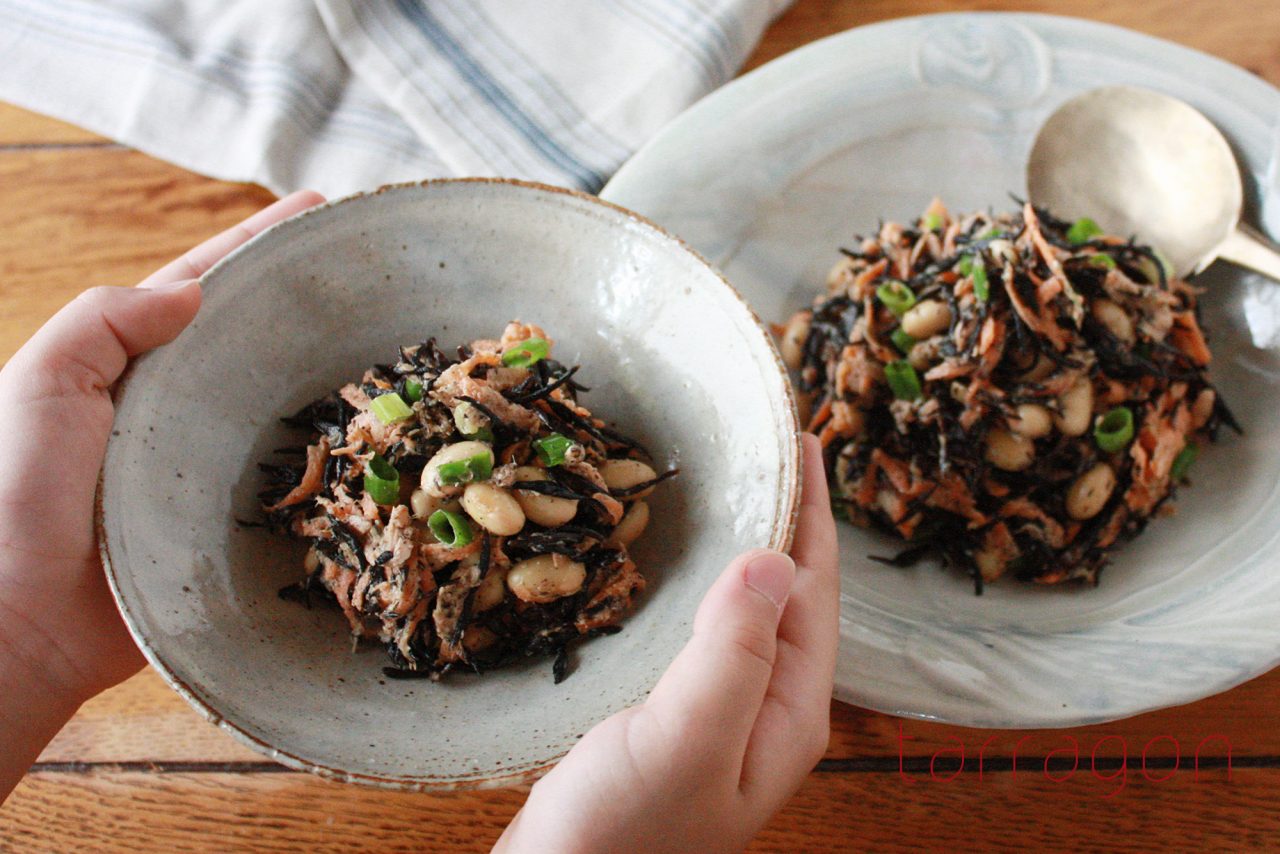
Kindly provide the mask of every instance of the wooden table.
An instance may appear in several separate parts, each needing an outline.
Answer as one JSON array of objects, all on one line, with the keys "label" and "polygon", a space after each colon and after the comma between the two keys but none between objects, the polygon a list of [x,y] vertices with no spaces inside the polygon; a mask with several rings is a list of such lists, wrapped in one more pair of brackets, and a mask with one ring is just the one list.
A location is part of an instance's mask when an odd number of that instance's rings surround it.
[{"label": "wooden table", "polygon": [[[1280,670],[1217,697],[1115,723],[1066,731],[988,732],[897,719],[836,703],[828,755],[795,798],[759,837],[752,851],[892,850],[993,847],[1149,850],[1259,848],[1280,843]],[[522,790],[432,795],[388,793],[334,784],[266,762],[198,717],[149,670],[88,703],[50,746],[0,812],[0,851],[217,850],[319,851],[486,850],[524,799]],[[88,285],[131,283],[188,247],[266,204],[272,196],[263,189],[208,180],[63,124],[0,104],[0,358],[6,358],[60,306]],[[1087,16],[1169,38],[1226,58],[1280,85],[1280,4],[1273,0],[1173,0],[1001,2],[942,2],[938,0],[800,0],[770,29],[748,65],[754,66],[823,35],[894,16],[969,9],[1019,9]],[[1071,743],[1078,744],[1079,766],[1072,774]],[[960,744],[966,750],[963,771],[956,773]]]}]

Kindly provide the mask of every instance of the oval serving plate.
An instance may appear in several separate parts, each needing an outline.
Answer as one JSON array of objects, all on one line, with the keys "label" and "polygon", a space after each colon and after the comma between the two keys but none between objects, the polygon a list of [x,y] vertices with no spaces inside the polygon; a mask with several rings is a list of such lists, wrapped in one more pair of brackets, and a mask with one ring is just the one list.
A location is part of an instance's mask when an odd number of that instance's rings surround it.
[{"label": "oval serving plate", "polygon": [[[1251,219],[1280,232],[1280,92],[1241,69],[1193,50],[1110,26],[1052,16],[982,13],[907,18],[838,34],[774,61],[708,97],[670,124],[616,174],[601,195],[650,216],[680,234],[719,266],[767,321],[781,321],[813,299],[841,247],[886,219],[914,219],[936,194],[954,211],[1011,207],[1010,193],[1025,195],[1023,170],[1036,131],[1056,106],[1082,90],[1126,82],[1186,99],[1227,133],[1242,164]],[[900,543],[843,524],[841,652],[836,675],[836,698],[895,714],[987,727],[1071,726],[1114,719],[1219,693],[1278,664],[1280,655],[1280,357],[1252,347],[1243,312],[1262,281],[1221,263],[1197,279],[1210,290],[1202,303],[1215,354],[1212,376],[1247,430],[1204,452],[1172,518],[1155,520],[1142,537],[1118,550],[1096,589],[1037,589],[1004,581],[974,598],[969,580],[926,563],[908,570],[882,566],[866,557],[896,553]]]},{"label": "oval serving plate", "polygon": [[[199,712],[241,741],[284,763],[338,779],[402,788],[454,788],[514,784],[541,773],[599,720],[643,698],[688,637],[694,611],[705,590],[733,556],[752,546],[788,548],[797,510],[799,458],[793,399],[779,358],[760,323],[723,278],[678,240],[624,209],[572,191],[516,182],[478,179],[395,186],[312,209],[261,234],[205,274],[203,306],[196,320],[175,342],[137,359],[118,391],[116,433],[109,445],[100,490],[99,535],[106,572],[126,621],[151,663]],[[277,590],[302,578],[302,546],[234,521],[257,519],[258,462],[298,438],[277,420],[395,354],[397,346],[436,336],[445,347],[496,334],[513,318],[544,325],[565,364],[581,364],[587,406],[645,444],[660,464],[677,464],[682,474],[653,494],[651,527],[633,551],[651,585],[620,633],[575,646],[575,673],[553,685],[549,659],[439,682],[384,680],[385,653],[376,643],[353,653],[345,619],[335,610],[280,600]]]}]

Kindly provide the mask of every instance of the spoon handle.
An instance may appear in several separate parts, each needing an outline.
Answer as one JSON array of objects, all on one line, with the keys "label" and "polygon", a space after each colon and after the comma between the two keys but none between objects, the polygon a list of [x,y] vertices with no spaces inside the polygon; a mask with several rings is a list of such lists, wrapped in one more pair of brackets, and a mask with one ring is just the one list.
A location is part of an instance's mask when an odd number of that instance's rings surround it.
[{"label": "spoon handle", "polygon": [[1280,283],[1280,246],[1248,225],[1241,223],[1222,245],[1218,252],[1219,257],[1258,272]]}]

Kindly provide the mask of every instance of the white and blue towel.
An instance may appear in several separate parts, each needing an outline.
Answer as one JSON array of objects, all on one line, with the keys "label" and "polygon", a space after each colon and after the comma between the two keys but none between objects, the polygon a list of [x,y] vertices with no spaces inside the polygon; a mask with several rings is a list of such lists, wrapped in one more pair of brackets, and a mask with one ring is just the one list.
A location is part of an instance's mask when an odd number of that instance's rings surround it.
[{"label": "white and blue towel", "polygon": [[674,115],[733,76],[769,22],[790,0],[0,0],[0,99],[58,117],[177,164],[219,178],[260,183],[280,193],[308,186],[333,197],[391,182],[453,175],[503,175],[596,191],[624,160]]}]

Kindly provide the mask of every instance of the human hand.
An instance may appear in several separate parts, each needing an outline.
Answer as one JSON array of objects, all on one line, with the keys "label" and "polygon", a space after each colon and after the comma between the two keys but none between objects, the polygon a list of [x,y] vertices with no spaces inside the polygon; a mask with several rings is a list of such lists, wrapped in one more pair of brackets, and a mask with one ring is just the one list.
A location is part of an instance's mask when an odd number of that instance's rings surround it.
[{"label": "human hand", "polygon": [[804,438],[804,478],[800,516],[791,557],[761,549],[736,558],[706,594],[695,617],[693,637],[670,666],[645,703],[616,714],[592,729],[533,790],[494,850],[504,852],[739,851],[796,790],[826,750],[838,628],[838,577],[835,532],[818,441],[807,434]]},{"label": "human hand", "polygon": [[306,191],[288,196],[151,275],[136,288],[100,287],[87,290],[51,318],[0,370],[0,433],[6,437],[6,464],[0,472],[0,745],[0,800],[25,769],[22,758],[45,739],[24,737],[45,731],[49,738],[84,700],[134,674],[143,663],[112,601],[99,562],[94,533],[94,494],[114,413],[110,390],[131,357],[172,340],[193,319],[201,300],[196,278],[233,249],[272,224],[323,201],[320,195]]}]

